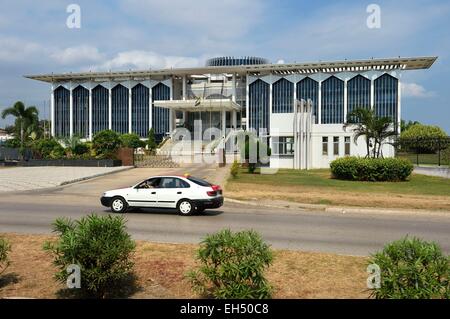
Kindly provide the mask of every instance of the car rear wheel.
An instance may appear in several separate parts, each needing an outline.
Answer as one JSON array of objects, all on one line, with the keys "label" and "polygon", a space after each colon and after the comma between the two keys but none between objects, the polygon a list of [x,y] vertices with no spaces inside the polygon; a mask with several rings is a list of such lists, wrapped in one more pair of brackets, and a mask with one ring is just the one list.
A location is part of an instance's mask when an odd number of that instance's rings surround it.
[{"label": "car rear wheel", "polygon": [[194,214],[195,208],[193,204],[190,200],[186,199],[183,199],[178,202],[177,209],[180,215],[186,216]]},{"label": "car rear wheel", "polygon": [[123,213],[127,210],[128,206],[125,200],[121,197],[116,197],[112,199],[111,204],[111,211],[114,213]]}]

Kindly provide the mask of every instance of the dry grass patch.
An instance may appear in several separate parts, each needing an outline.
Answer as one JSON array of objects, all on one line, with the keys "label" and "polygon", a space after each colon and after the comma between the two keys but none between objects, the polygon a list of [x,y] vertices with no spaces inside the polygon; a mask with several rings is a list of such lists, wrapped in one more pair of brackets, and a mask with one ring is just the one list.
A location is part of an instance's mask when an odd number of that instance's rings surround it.
[{"label": "dry grass patch", "polygon": [[[275,250],[274,263],[269,269],[267,276],[274,289],[274,298],[367,298],[368,294],[365,287],[367,275],[365,271],[367,259],[363,257],[345,256],[330,254],[281,250]],[[136,251],[134,256],[138,290],[132,297],[137,298],[199,298],[192,291],[189,284],[184,277],[187,271],[197,264],[194,257],[198,245],[182,244],[167,244],[138,241]],[[43,242],[54,237],[42,235],[32,235],[2,234],[12,243],[12,250],[10,255],[11,265],[0,278],[0,297],[10,297],[57,298],[61,295],[58,292],[65,287],[52,278],[56,270],[49,255],[42,250]]]}]

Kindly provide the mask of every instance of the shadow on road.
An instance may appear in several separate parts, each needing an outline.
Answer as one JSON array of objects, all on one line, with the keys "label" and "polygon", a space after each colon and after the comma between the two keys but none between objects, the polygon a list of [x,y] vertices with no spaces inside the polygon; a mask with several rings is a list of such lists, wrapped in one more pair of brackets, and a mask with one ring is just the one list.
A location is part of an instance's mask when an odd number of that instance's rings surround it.
[{"label": "shadow on road", "polygon": [[[136,209],[132,209],[126,212],[125,215],[138,214],[151,214],[166,215],[170,215],[179,216],[179,215],[176,209],[169,209],[147,208],[138,208]],[[188,217],[207,217],[216,216],[220,215],[224,213],[222,210],[205,210],[205,211],[199,214],[195,214]],[[104,209],[103,212],[107,213],[111,213],[112,212],[108,209]]]}]

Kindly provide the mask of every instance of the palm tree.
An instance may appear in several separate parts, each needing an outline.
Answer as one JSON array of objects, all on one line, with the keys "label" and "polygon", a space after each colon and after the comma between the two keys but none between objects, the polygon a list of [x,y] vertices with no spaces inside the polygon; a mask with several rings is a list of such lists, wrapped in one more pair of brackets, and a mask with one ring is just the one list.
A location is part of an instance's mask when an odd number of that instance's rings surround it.
[{"label": "palm tree", "polygon": [[25,141],[25,133],[27,133],[28,128],[34,127],[38,121],[38,111],[35,106],[25,107],[24,102],[18,101],[11,107],[3,110],[1,114],[3,120],[10,115],[16,117],[15,124],[16,135],[19,130],[18,136],[19,134],[20,144],[22,149]]},{"label": "palm tree", "polygon": [[367,152],[366,157],[370,157],[370,152],[371,140],[373,137],[373,128],[374,114],[371,110],[364,108],[357,108],[349,113],[347,117],[347,121],[344,125],[344,131],[347,127],[352,126],[352,130],[354,133],[354,143],[356,144],[359,137],[364,136],[366,141],[366,150]]},{"label": "palm tree", "polygon": [[393,128],[393,120],[389,117],[377,117],[373,110],[365,108],[357,108],[348,114],[347,121],[344,125],[344,129],[350,126],[355,134],[354,137],[354,142],[356,143],[359,137],[364,136],[366,140],[366,147],[367,153],[366,157],[370,157],[371,153],[370,148],[373,147],[372,154],[373,158],[383,157],[382,150],[382,146],[388,142],[385,141],[397,135],[397,133]]}]

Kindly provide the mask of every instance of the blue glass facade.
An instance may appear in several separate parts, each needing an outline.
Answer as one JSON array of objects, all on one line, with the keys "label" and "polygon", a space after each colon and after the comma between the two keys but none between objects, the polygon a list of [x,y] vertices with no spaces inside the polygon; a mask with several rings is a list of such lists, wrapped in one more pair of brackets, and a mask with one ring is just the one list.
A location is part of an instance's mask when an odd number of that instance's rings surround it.
[{"label": "blue glass facade", "polygon": [[129,101],[129,90],[124,86],[119,84],[112,89],[112,130],[122,134],[128,133],[129,123],[129,119],[128,117],[129,113],[129,109],[128,105]]},{"label": "blue glass facade", "polygon": [[270,103],[270,85],[259,79],[249,85],[249,124],[249,128],[254,129],[259,135],[260,129],[265,129],[267,133],[269,133],[270,127],[270,111],[269,107]]},{"label": "blue glass facade", "polygon": [[55,129],[54,127],[56,137],[68,137],[70,134],[70,91],[60,85],[58,88],[54,90],[54,109],[55,125]]},{"label": "blue glass facade", "polygon": [[312,111],[314,117],[315,115],[315,123],[318,123],[318,117],[317,113],[318,105],[318,101],[319,83],[311,78],[307,77],[297,83],[297,99],[299,100],[304,99],[305,101],[309,99],[312,101]]},{"label": "blue glass facade", "polygon": [[294,83],[289,81],[283,78],[273,84],[272,93],[272,113],[293,113],[294,91]]},{"label": "blue glass facade", "polygon": [[[154,128],[155,134],[164,134],[169,131],[169,110],[165,108],[157,107],[152,105],[153,109],[152,116],[152,127]],[[152,88],[152,102],[159,100],[170,100],[170,88],[162,83],[160,83]]]},{"label": "blue glass facade", "polygon": [[109,116],[108,118],[109,110],[109,90],[101,85],[97,85],[96,87],[92,89],[92,133],[94,134],[100,131],[108,129],[109,125]]},{"label": "blue glass facade", "polygon": [[72,91],[73,107],[73,134],[82,138],[87,138],[89,134],[89,90],[82,86],[78,86]]},{"label": "blue glass facade", "polygon": [[374,87],[374,106],[375,114],[380,117],[389,117],[397,123],[398,103],[398,80],[390,75],[385,74],[375,80]]},{"label": "blue glass facade", "polygon": [[145,85],[139,84],[132,88],[132,132],[138,134],[141,138],[145,138],[148,136],[149,126],[149,90]]},{"label": "blue glass facade", "polygon": [[360,75],[358,75],[351,79],[347,83],[348,107],[348,113],[349,113],[358,108],[363,108],[370,109],[370,99],[371,81],[368,79]]},{"label": "blue glass facade", "polygon": [[322,82],[322,92],[321,121],[322,124],[336,124],[343,123],[344,119],[344,81],[341,80],[334,76],[332,76],[326,80]]}]

